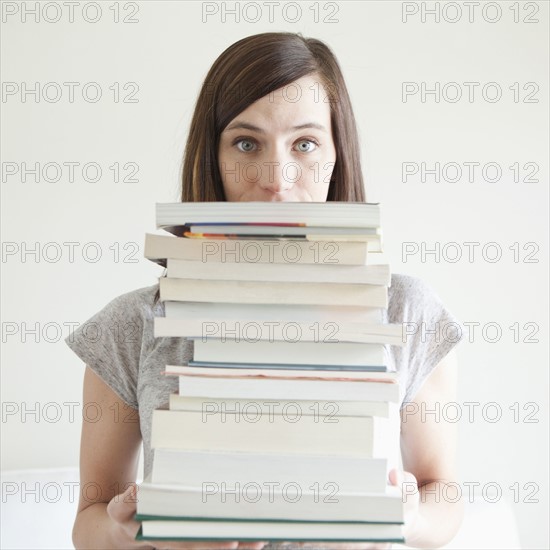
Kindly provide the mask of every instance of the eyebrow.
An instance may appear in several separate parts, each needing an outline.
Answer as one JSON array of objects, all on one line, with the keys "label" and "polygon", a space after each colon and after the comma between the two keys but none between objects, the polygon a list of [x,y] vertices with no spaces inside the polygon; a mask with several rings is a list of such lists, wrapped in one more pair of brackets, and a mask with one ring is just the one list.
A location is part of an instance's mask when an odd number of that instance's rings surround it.
[{"label": "eyebrow", "polygon": [[[237,121],[229,125],[225,130],[228,131],[236,129],[244,129],[253,131],[257,132],[261,134],[265,134],[264,130],[254,125],[244,122]],[[322,125],[317,123],[312,122],[308,122],[300,125],[294,126],[289,129],[291,131],[299,130],[307,128],[314,128],[326,132],[326,128]]]}]

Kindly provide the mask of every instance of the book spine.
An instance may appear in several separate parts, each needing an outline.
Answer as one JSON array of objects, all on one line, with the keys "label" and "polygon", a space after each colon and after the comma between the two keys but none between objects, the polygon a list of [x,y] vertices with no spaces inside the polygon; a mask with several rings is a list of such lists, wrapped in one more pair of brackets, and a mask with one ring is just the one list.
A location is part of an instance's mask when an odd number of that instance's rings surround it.
[{"label": "book spine", "polygon": [[291,240],[281,241],[266,239],[251,240],[247,239],[189,239],[181,237],[147,234],[145,241],[145,257],[152,260],[163,258],[171,258],[211,263],[278,264],[318,264],[352,265],[361,266],[366,264],[368,246],[365,242],[340,241],[336,242],[330,239],[325,239],[314,242],[299,240]]},{"label": "book spine", "polygon": [[154,322],[154,337],[183,337],[203,340],[203,343],[213,339],[238,343],[275,342],[288,342],[292,343],[303,342],[330,344],[336,345],[340,342],[403,345],[402,326],[397,324],[376,325],[357,323],[338,323],[334,322],[320,323],[307,323],[276,321],[231,321],[224,319],[216,319],[190,320],[155,317]]},{"label": "book spine", "polygon": [[199,450],[278,453],[283,452],[298,454],[323,454],[364,458],[384,458],[373,455],[373,419],[368,417],[340,417],[334,422],[319,422],[315,417],[303,416],[296,422],[289,422],[288,418],[265,415],[260,415],[255,423],[244,421],[242,415],[230,414],[207,414],[191,412],[158,410],[153,411],[151,448],[174,448],[188,450]]},{"label": "book spine", "polygon": [[239,302],[251,304],[282,304],[287,303],[317,305],[352,306],[357,305],[376,308],[387,308],[388,302],[388,295],[387,288],[379,285],[326,283],[292,282],[282,282],[274,283],[270,282],[187,279],[164,278],[160,278],[160,297],[162,301],[169,300],[194,302],[199,301],[230,303]]}]

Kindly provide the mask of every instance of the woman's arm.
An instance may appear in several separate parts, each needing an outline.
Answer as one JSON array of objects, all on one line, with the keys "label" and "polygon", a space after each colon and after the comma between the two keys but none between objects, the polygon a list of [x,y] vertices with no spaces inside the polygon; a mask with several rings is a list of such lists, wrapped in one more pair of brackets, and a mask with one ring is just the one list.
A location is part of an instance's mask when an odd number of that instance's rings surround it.
[{"label": "woman's arm", "polygon": [[144,548],[143,544],[136,541],[135,545],[130,545],[119,523],[111,519],[107,511],[107,505],[117,494],[124,493],[129,484],[135,483],[140,449],[141,435],[138,414],[120,414],[115,416],[116,411],[126,410],[128,406],[87,366],[84,378],[83,405],[83,419],[80,454],[80,496],[77,514],[73,529],[73,542],[76,548]]},{"label": "woman's arm", "polygon": [[[455,536],[461,524],[463,516],[463,501],[451,502],[457,497],[457,492],[452,486],[447,489],[444,484],[451,482],[457,484],[456,450],[457,446],[457,425],[444,420],[441,413],[446,403],[456,402],[457,372],[457,362],[455,352],[451,351],[438,365],[426,380],[412,402],[403,407],[401,417],[401,448],[404,470],[413,474],[418,483],[418,513],[413,524],[406,527],[405,534],[406,544],[413,547],[428,548],[437,548],[446,544]],[[404,480],[403,494],[411,493],[413,489]]]}]

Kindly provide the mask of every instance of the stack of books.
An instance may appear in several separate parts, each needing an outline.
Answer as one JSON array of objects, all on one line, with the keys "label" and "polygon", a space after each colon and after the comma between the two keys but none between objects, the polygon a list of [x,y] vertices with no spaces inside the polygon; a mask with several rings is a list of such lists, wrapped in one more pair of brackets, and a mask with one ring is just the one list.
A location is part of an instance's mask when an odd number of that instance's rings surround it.
[{"label": "stack of books", "polygon": [[397,374],[387,369],[387,345],[403,345],[401,326],[382,324],[382,312],[388,306],[389,266],[367,263],[369,253],[381,250],[380,212],[377,204],[337,202],[317,203],[213,202],[157,204],[157,225],[172,235],[146,235],[145,257],[167,267],[167,276],[160,279],[160,297],[165,306],[165,317],[154,318],[154,337],[183,337],[193,341],[193,359],[184,365],[166,365],[166,376],[179,376],[179,392],[170,396],[169,410],[154,410],[151,445],[154,450],[153,471],[139,488],[136,520],[143,522],[138,538],[175,540],[360,541],[402,542],[403,507],[400,488],[388,486],[387,473],[399,455],[399,387]]}]

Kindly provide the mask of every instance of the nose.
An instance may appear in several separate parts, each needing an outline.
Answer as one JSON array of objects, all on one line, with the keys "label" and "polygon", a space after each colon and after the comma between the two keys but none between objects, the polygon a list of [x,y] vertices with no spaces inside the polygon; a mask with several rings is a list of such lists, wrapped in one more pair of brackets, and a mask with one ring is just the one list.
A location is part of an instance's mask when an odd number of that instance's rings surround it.
[{"label": "nose", "polygon": [[300,166],[295,162],[291,160],[282,152],[278,152],[265,159],[262,165],[262,169],[261,176],[258,183],[263,190],[275,193],[283,193],[291,190],[294,185],[299,178],[300,174]]}]

